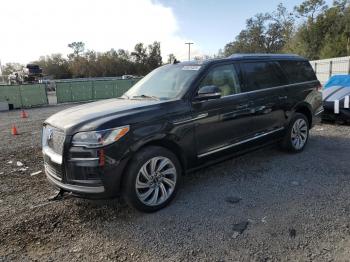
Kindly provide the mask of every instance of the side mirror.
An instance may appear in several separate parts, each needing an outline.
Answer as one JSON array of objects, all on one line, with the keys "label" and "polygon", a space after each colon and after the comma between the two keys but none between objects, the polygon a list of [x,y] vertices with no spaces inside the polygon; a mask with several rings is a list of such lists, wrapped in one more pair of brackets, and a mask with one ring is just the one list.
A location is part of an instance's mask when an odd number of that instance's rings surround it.
[{"label": "side mirror", "polygon": [[196,101],[200,101],[213,99],[217,99],[221,97],[221,91],[217,86],[213,85],[208,85],[210,86],[203,86],[203,87],[199,89],[197,96],[194,98]]}]

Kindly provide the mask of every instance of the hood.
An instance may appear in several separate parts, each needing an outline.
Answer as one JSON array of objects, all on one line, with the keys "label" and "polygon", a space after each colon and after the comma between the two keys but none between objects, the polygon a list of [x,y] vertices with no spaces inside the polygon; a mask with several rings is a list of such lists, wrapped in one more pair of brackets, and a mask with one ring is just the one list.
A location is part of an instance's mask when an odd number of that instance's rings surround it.
[{"label": "hood", "polygon": [[82,131],[94,130],[105,120],[115,119],[150,110],[152,110],[152,105],[156,105],[161,103],[161,101],[155,100],[148,100],[146,99],[138,100],[120,99],[117,98],[113,99],[103,100],[85,104],[66,109],[55,114],[48,118],[45,122],[46,123],[63,130],[69,134],[71,129],[78,129]]},{"label": "hood", "polygon": [[345,97],[350,95],[350,87],[338,86],[332,86],[322,91],[322,95],[324,103],[325,102],[332,102],[338,100],[344,99]]}]

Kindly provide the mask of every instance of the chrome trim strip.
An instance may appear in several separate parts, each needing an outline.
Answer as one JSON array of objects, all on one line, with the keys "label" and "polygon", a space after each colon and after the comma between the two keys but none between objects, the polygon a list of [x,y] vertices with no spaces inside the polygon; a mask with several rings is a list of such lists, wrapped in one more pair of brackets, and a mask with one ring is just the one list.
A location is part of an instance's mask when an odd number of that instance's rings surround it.
[{"label": "chrome trim strip", "polygon": [[100,159],[98,158],[72,158],[67,161],[70,161],[74,162],[85,161],[96,161]]},{"label": "chrome trim strip", "polygon": [[323,107],[322,109],[315,113],[314,116],[318,116],[319,115],[323,112],[324,112],[324,111]]},{"label": "chrome trim strip", "polygon": [[48,164],[44,164],[46,175],[47,175],[51,176],[57,180],[62,181],[62,179],[54,174],[54,173],[50,171],[50,167],[47,166],[49,166]]},{"label": "chrome trim strip", "polygon": [[67,184],[62,183],[54,179],[49,175],[46,175],[46,176],[50,183],[69,192],[83,193],[90,194],[96,194],[105,192],[105,190],[104,186],[100,186],[92,187],[82,186]]},{"label": "chrome trim strip", "polygon": [[196,157],[200,158],[217,152],[231,148],[257,139],[273,133],[280,131],[284,129],[284,127],[281,127],[279,128],[269,132],[254,136],[254,137],[243,140],[236,143],[232,144],[216,149],[209,151],[205,153],[201,154]]},{"label": "chrome trim strip", "polygon": [[62,156],[53,151],[52,149],[47,146],[43,146],[42,153],[43,151],[43,154],[47,155],[51,160],[51,161],[61,165],[62,163]]},{"label": "chrome trim strip", "polygon": [[176,125],[177,125],[190,122],[201,119],[206,118],[208,115],[208,113],[204,113],[197,116],[197,117],[184,120],[180,121],[174,121],[173,124]]},{"label": "chrome trim strip", "polygon": [[[224,99],[224,98],[237,96],[245,94],[250,94],[260,92],[271,90],[282,88],[293,86],[305,84],[309,84],[318,82],[318,80],[311,80],[313,81],[308,81],[297,83],[290,84],[279,86],[278,86],[267,88],[255,90],[244,92],[242,92],[235,94],[224,96],[223,96],[219,99]],[[206,100],[202,101],[205,102]]]}]

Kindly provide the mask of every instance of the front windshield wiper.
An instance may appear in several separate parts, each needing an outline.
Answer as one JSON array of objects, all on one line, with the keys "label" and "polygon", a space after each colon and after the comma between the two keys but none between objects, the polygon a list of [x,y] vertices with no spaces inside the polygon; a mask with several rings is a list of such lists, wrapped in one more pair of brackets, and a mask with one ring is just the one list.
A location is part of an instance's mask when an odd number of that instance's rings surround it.
[{"label": "front windshield wiper", "polygon": [[143,94],[141,95],[131,97],[134,98],[139,98],[154,99],[159,100],[159,98],[155,96],[151,96]]}]

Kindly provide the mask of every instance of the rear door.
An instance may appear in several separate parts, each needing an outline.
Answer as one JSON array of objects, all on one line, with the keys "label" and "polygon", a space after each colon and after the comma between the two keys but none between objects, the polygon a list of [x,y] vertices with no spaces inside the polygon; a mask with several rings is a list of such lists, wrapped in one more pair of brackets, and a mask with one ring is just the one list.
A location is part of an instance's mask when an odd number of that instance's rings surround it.
[{"label": "rear door", "polygon": [[285,104],[287,100],[287,94],[285,87],[287,81],[283,73],[276,62],[270,61],[255,61],[253,62],[241,62],[240,66],[243,73],[244,81],[244,91],[248,92],[253,105],[252,106],[252,119],[254,122],[254,133],[257,134],[272,132],[276,130],[280,130],[283,126],[286,120],[285,113]]}]

